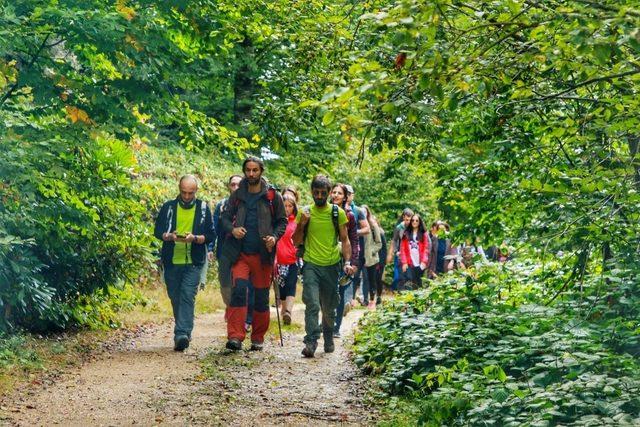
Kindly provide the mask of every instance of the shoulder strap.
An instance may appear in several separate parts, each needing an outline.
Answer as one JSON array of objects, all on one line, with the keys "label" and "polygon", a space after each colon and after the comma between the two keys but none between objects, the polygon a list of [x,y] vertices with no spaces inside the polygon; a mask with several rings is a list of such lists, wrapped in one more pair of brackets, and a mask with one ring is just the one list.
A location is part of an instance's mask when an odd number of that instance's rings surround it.
[{"label": "shoulder strap", "polygon": [[339,235],[339,209],[338,205],[334,204],[332,206],[332,220],[335,231],[336,236],[338,237]]}]

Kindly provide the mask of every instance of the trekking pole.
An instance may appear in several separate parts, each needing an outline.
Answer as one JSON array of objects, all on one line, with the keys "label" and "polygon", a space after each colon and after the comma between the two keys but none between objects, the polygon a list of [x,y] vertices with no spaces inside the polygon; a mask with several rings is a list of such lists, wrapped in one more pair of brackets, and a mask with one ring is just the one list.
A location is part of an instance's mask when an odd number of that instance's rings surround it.
[{"label": "trekking pole", "polygon": [[274,278],[272,274],[271,280],[272,286],[273,284],[275,299],[275,304],[277,317],[278,327],[280,339],[280,344],[282,348],[284,346],[283,342],[283,338],[280,318],[278,304],[279,296],[278,287]]}]

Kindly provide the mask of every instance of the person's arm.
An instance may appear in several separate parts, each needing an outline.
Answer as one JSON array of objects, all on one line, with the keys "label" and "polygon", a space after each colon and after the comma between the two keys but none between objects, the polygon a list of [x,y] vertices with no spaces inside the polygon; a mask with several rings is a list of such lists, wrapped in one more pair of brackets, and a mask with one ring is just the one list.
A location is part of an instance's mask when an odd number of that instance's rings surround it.
[{"label": "person's arm", "polygon": [[214,209],[212,220],[214,229],[216,232],[215,236],[213,240],[209,245],[208,250],[210,252],[215,252],[216,244],[219,239],[218,234],[221,226],[220,221],[221,208],[224,201],[219,201],[216,205]]},{"label": "person's arm", "polygon": [[342,254],[344,261],[344,270],[345,274],[350,275],[355,272],[355,267],[351,265],[351,254],[352,250],[348,235],[346,224],[339,225],[339,234],[340,240],[342,244]]},{"label": "person's arm", "polygon": [[280,194],[276,194],[276,197],[274,201],[275,226],[274,227],[274,235],[277,241],[279,239],[285,234],[288,223],[288,221],[282,197]]},{"label": "person's arm", "polygon": [[363,236],[369,234],[371,231],[370,226],[367,220],[365,219],[361,219],[357,222],[359,223],[359,228],[357,231],[358,236]]},{"label": "person's arm", "polygon": [[424,249],[422,253],[421,254],[421,263],[424,271],[428,266],[429,264],[430,245],[430,241],[429,237],[427,233],[426,232],[423,236],[423,243]]},{"label": "person's arm", "polygon": [[352,212],[349,212],[348,217],[349,221],[347,225],[348,236],[351,247],[351,261],[353,266],[357,268],[362,268],[358,264],[360,249],[358,236],[355,218]]},{"label": "person's arm", "polygon": [[410,256],[407,252],[405,248],[405,244],[404,243],[406,239],[404,236],[400,242],[400,254],[399,259],[401,267],[403,272],[407,270],[408,268],[408,260]]},{"label": "person's arm", "polygon": [[222,212],[219,219],[222,229],[223,233],[232,233],[234,227],[233,222],[233,217],[237,209],[231,207],[236,203],[232,203],[235,199],[234,195],[231,195],[227,201],[227,207]]}]

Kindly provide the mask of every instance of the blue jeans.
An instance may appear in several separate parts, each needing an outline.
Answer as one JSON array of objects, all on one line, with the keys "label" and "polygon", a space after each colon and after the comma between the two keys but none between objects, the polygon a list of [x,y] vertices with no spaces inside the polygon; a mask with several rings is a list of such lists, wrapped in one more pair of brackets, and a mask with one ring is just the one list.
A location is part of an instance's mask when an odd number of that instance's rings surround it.
[{"label": "blue jeans", "polygon": [[174,332],[174,336],[187,336],[190,340],[194,322],[195,300],[198,289],[199,281],[203,265],[166,265],[164,272],[164,277],[167,288],[168,295],[171,301],[175,323]]},{"label": "blue jeans", "polygon": [[[339,286],[339,297],[338,304],[336,309],[336,313],[334,329],[335,332],[339,332],[343,318],[344,309],[345,305],[351,303],[353,293],[352,288],[353,284],[351,281],[350,284],[343,286]],[[342,272],[339,277],[343,276]]]},{"label": "blue jeans", "polygon": [[255,304],[255,289],[252,283],[250,281],[248,284],[247,310],[247,315],[245,323],[250,324],[252,323],[253,317],[253,312]]}]

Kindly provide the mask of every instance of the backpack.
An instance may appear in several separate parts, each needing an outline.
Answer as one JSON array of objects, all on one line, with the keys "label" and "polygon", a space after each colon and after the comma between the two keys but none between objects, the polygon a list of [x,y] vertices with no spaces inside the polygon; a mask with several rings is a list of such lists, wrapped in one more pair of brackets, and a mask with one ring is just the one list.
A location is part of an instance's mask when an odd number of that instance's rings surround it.
[{"label": "backpack", "polygon": [[[332,221],[334,227],[336,242],[336,244],[339,236],[339,208],[337,204],[332,204],[332,211],[331,215]],[[306,223],[304,228],[303,235],[302,244],[298,246],[296,256],[299,258],[303,258],[305,250],[304,241],[305,243],[308,233],[308,228],[309,222]],[[310,217],[309,221],[312,219]]]}]

